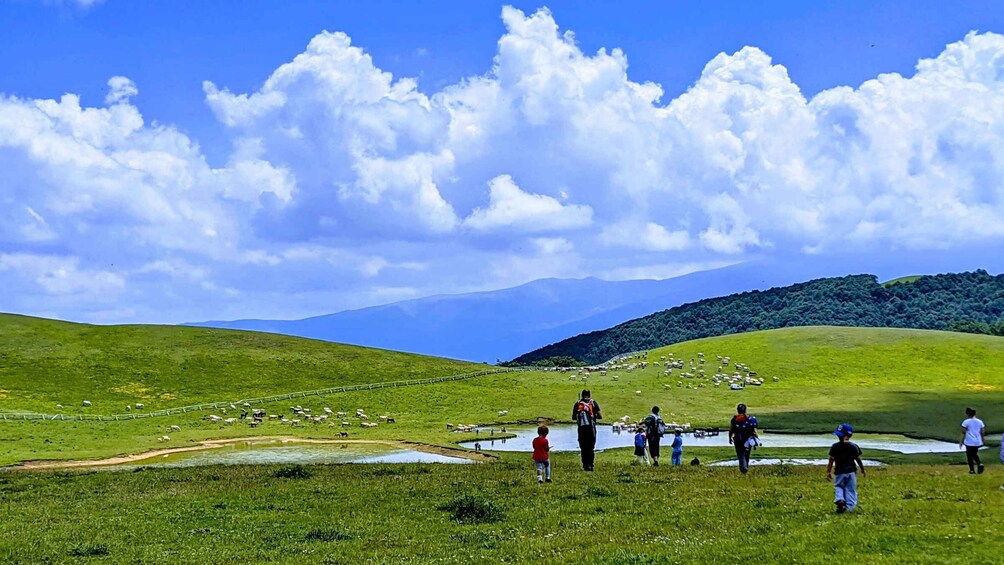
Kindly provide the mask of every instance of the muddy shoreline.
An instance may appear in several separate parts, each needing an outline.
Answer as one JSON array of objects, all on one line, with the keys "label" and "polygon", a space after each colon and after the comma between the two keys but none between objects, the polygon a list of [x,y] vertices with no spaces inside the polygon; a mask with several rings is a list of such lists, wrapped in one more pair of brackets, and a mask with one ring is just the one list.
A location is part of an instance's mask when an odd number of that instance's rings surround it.
[{"label": "muddy shoreline", "polygon": [[3,469],[24,471],[82,469],[128,464],[173,454],[222,448],[229,445],[247,442],[279,442],[283,444],[332,444],[379,445],[410,449],[443,456],[463,458],[475,462],[485,462],[498,459],[496,456],[457,447],[449,447],[409,441],[345,439],[319,439],[282,436],[252,436],[252,437],[217,439],[200,441],[188,446],[156,449],[136,454],[115,456],[101,459],[83,460],[33,460],[10,466]]}]

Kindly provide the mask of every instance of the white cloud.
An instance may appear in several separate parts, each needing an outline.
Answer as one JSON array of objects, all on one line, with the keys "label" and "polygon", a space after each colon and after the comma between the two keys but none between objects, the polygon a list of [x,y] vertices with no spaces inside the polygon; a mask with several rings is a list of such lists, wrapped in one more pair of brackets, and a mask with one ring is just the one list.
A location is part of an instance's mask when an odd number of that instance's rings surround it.
[{"label": "white cloud", "polygon": [[126,102],[131,98],[138,95],[138,89],[132,80],[123,76],[114,76],[108,80],[109,92],[106,96],[105,101],[106,105],[111,105]]},{"label": "white cloud", "polygon": [[9,272],[16,277],[31,281],[47,293],[53,295],[80,295],[86,299],[105,301],[113,298],[125,287],[125,281],[121,276],[107,271],[79,269],[79,258],[58,256],[18,253],[14,254],[0,254],[0,273]]},{"label": "white cloud", "polygon": [[509,175],[500,175],[489,181],[490,196],[488,208],[476,208],[464,222],[465,226],[478,231],[487,231],[506,229],[524,232],[566,231],[586,227],[591,224],[593,212],[588,206],[574,205],[563,205],[553,197],[540,194],[532,194],[522,191]]},{"label": "white cloud", "polygon": [[146,121],[133,102],[140,90],[128,77],[111,77],[104,107],[85,107],[74,93],[52,100],[0,95],[0,251],[5,258],[0,283],[15,289],[0,307],[50,312],[49,296],[117,296],[140,317],[157,302],[238,312],[241,305],[296,303],[288,311],[320,313],[344,305],[459,288],[491,288],[544,276],[667,274],[682,266],[730,263],[765,250],[781,254],[985,247],[1004,243],[1004,35],[971,33],[932,59],[921,60],[913,77],[883,74],[858,86],[829,89],[808,100],[782,67],[755,46],[714,57],[684,94],[667,101],[660,85],[630,80],[627,54],[615,48],[586,53],[546,9],[527,14],[508,7],[501,11],[506,30],[485,73],[424,93],[413,79],[392,76],[342,32],[321,32],[293,59],[277,68],[249,93],[234,92],[208,81],[202,85],[209,108],[228,129],[234,149],[222,167],[210,167],[196,142],[174,127]]},{"label": "white cloud", "polygon": [[690,237],[686,230],[679,230],[671,232],[663,226],[652,222],[626,220],[615,224],[611,224],[605,227],[599,237],[600,242],[609,246],[618,246],[658,252],[673,251],[679,251],[688,248]]}]

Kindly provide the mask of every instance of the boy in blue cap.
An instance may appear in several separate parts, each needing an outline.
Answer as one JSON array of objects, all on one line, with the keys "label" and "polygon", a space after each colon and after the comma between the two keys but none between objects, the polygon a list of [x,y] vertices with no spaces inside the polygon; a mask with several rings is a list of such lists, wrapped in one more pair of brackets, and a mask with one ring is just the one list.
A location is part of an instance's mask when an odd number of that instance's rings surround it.
[{"label": "boy in blue cap", "polygon": [[[850,441],[853,431],[851,424],[843,423],[833,433],[840,439],[830,447],[827,469],[827,478],[834,480],[835,496],[835,504],[837,508],[837,513],[854,510],[858,501],[857,489],[856,466],[860,468],[861,474],[865,477],[865,469],[861,460],[861,450],[856,444]],[[835,478],[833,473],[834,469],[836,473]]]}]

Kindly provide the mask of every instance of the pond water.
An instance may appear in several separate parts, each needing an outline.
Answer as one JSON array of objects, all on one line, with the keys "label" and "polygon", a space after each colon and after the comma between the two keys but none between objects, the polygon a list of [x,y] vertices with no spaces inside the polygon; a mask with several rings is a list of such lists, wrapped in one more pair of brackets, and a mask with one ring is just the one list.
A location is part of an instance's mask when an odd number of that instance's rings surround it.
[{"label": "pond water", "polygon": [[[952,453],[961,452],[957,444],[931,439],[913,439],[901,435],[869,434],[855,434],[853,441],[863,449],[880,449],[908,454],[923,453]],[[465,447],[473,448],[477,441],[484,450],[528,452],[532,451],[531,443],[536,434],[536,427],[521,426],[506,429],[509,434],[515,434],[515,438],[501,439],[487,438],[482,435],[481,439],[462,442]],[[792,434],[770,433],[761,431],[759,435],[764,447],[828,447],[837,440],[833,434]],[[548,438],[552,451],[578,451],[577,428],[572,424],[550,425]],[[596,450],[627,447],[632,447],[634,434],[626,431],[616,432],[609,426],[598,426]],[[691,433],[683,434],[684,447],[728,447],[727,431],[722,431],[719,435],[696,438]],[[672,442],[672,436],[668,435],[661,441],[664,449]]]},{"label": "pond water", "polygon": [[333,464],[358,463],[366,464],[381,463],[438,463],[461,464],[472,463],[469,459],[381,445],[359,444],[309,444],[283,443],[279,441],[250,441],[225,444],[220,447],[163,455],[158,455],[126,464],[104,467],[108,469],[120,469],[151,466],[162,467],[186,467],[222,464],[227,465],[250,464]]},{"label": "pond water", "polygon": [[[763,458],[759,459],[751,458],[749,462],[750,466],[781,465],[779,464],[794,465],[816,465],[821,466],[828,464],[828,459],[811,459],[789,458],[777,459],[779,458]],[[738,460],[731,459],[711,463],[707,466],[716,467],[738,467]],[[861,462],[867,467],[872,467],[883,466],[884,464],[878,461],[865,459]]]}]

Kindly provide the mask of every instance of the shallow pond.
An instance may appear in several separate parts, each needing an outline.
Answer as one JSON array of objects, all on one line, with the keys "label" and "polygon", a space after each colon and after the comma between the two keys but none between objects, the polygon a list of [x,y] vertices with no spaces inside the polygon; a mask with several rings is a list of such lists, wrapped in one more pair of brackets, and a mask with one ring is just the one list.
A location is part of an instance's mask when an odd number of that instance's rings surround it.
[{"label": "shallow pond", "polygon": [[[853,441],[863,449],[880,449],[908,454],[923,453],[950,453],[961,452],[957,444],[937,440],[908,438],[901,435],[855,434]],[[477,441],[484,450],[526,452],[532,451],[531,443],[536,434],[536,427],[522,426],[507,429],[508,434],[514,434],[516,438],[498,439],[484,436],[484,429],[480,439],[462,442],[465,447],[473,447]],[[764,447],[828,447],[837,440],[833,434],[792,434],[770,433],[760,431],[760,437]],[[550,426],[548,438],[552,451],[578,451],[577,428],[572,424]],[[598,426],[596,449],[600,450],[633,446],[634,433],[625,431],[616,432],[609,426]],[[723,431],[717,436],[695,437],[689,433],[683,435],[685,447],[728,447],[727,431]],[[672,442],[672,435],[668,434],[662,441],[663,450]]]},{"label": "shallow pond", "polygon": [[[751,458],[749,462],[750,466],[759,466],[778,465],[782,464],[789,465],[815,465],[822,466],[828,464],[828,459],[778,458]],[[738,461],[734,459],[713,462],[707,466],[716,467],[738,467]],[[878,461],[865,459],[861,462],[867,467],[883,466],[884,464]]]},{"label": "shallow pond", "polygon": [[469,459],[381,445],[357,444],[325,444],[285,443],[278,441],[245,441],[225,444],[218,447],[155,456],[125,464],[103,467],[107,469],[118,469],[153,466],[162,467],[185,467],[222,464],[227,465],[250,464],[335,464],[358,463],[366,464],[379,463],[438,463],[461,464],[472,463]]}]

